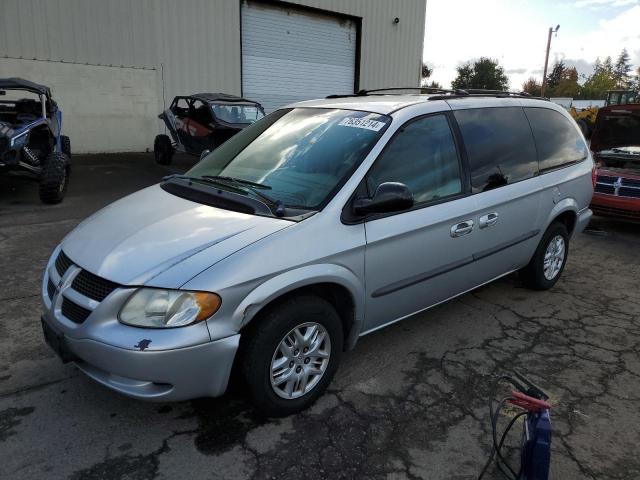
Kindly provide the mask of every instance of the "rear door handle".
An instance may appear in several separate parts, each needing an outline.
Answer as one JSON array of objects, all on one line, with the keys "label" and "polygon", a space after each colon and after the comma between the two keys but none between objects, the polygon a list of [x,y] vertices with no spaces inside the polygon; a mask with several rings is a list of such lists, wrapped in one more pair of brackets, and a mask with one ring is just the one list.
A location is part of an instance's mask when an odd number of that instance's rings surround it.
[{"label": "rear door handle", "polygon": [[471,233],[473,229],[474,224],[473,220],[467,220],[452,226],[450,232],[452,237],[459,237]]},{"label": "rear door handle", "polygon": [[481,229],[492,226],[496,224],[499,216],[497,212],[493,212],[488,214],[484,215],[479,218],[479,228]]}]

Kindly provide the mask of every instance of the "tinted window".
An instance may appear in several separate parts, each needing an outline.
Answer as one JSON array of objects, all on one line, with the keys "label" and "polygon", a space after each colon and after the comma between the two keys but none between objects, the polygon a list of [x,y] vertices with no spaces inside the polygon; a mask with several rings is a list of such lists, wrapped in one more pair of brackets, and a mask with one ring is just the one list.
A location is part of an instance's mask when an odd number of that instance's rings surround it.
[{"label": "tinted window", "polygon": [[565,164],[571,163],[585,159],[588,153],[586,144],[571,121],[556,111],[544,108],[526,108],[525,112],[530,122],[538,151],[540,171],[542,171],[559,167]]},{"label": "tinted window", "polygon": [[367,177],[368,190],[372,195],[378,185],[385,182],[400,182],[406,184],[413,194],[416,203],[423,203],[456,194],[461,192],[460,166],[454,141],[447,118],[443,114],[414,121],[403,127],[390,142],[381,156],[373,166]]},{"label": "tinted window", "polygon": [[536,151],[529,124],[521,106],[479,109],[459,110],[454,113],[460,127],[469,160],[473,193],[485,191],[535,176],[538,171]]}]

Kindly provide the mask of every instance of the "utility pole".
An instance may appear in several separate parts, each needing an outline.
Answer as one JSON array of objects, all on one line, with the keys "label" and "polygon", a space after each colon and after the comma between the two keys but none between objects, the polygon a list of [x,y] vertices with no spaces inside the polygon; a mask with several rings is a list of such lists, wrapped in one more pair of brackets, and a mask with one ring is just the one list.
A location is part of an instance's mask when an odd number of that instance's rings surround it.
[{"label": "utility pole", "polygon": [[543,74],[543,79],[541,89],[541,96],[544,97],[545,90],[547,79],[548,60],[549,58],[550,49],[552,34],[555,33],[557,37],[557,35],[560,25],[558,24],[554,30],[551,26],[548,32],[548,40],[547,44],[545,60]]}]

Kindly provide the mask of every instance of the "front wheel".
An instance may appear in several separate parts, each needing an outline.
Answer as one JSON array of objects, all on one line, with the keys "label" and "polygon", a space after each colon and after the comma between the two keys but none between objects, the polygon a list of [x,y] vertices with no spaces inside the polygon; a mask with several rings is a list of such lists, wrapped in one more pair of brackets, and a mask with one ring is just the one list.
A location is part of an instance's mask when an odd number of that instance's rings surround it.
[{"label": "front wheel", "polygon": [[45,163],[42,168],[42,172],[39,184],[39,195],[42,202],[48,204],[56,204],[62,201],[67,191],[70,169],[68,157],[63,153],[54,152],[48,156]]},{"label": "front wheel", "polygon": [[532,259],[526,267],[520,271],[520,276],[527,287],[537,290],[545,290],[549,289],[555,285],[561,275],[566,263],[568,255],[569,235],[566,227],[563,223],[557,222],[553,222],[549,227],[543,236]]},{"label": "front wheel", "polygon": [[268,416],[278,417],[292,414],[306,409],[324,392],[334,375],[340,361],[343,344],[343,334],[341,320],[332,305],[319,297],[305,295],[289,299],[266,312],[262,317],[253,320],[260,323],[250,332],[243,358],[243,368],[251,396],[256,407]]}]

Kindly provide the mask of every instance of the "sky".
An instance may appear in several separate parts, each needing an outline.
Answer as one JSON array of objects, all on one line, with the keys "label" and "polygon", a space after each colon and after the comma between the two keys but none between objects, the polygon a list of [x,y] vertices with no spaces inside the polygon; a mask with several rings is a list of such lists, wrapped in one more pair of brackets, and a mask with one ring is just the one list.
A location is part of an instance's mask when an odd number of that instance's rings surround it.
[{"label": "sky", "polygon": [[640,0],[427,0],[424,52],[423,59],[434,71],[431,78],[447,89],[456,75],[456,67],[470,60],[485,56],[497,59],[509,78],[511,90],[520,90],[524,82],[532,76],[541,80],[549,27],[560,26],[557,36],[552,37],[549,65],[550,70],[555,60],[563,59],[568,66],[576,66],[580,74],[591,74],[596,57],[604,58],[609,55],[615,60],[624,46],[628,49],[634,69],[640,66]]}]

